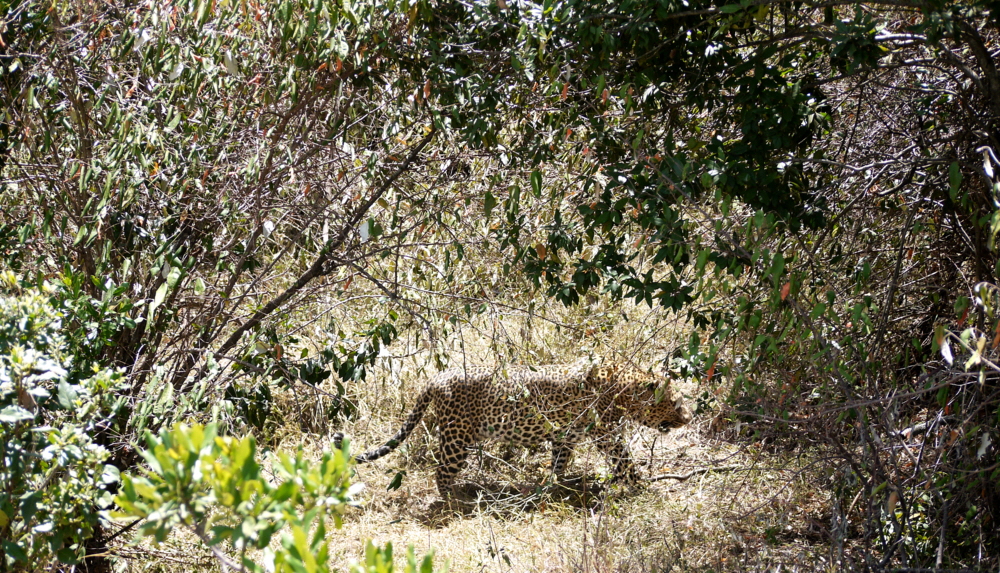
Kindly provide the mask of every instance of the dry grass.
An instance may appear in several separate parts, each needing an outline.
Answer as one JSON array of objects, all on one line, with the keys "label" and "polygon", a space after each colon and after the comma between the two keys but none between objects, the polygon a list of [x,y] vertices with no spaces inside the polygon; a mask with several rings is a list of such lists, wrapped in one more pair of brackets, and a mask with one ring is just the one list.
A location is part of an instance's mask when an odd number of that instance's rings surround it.
[{"label": "dry grass", "polygon": [[[433,420],[428,420],[397,451],[374,463],[357,467],[357,480],[364,482],[363,507],[347,514],[343,529],[330,532],[331,553],[340,568],[360,557],[365,539],[398,547],[414,546],[418,554],[434,550],[438,564],[448,561],[451,571],[611,572],[784,570],[809,571],[830,569],[828,545],[819,532],[828,519],[826,494],[810,485],[818,482],[808,453],[763,451],[738,445],[709,430],[711,414],[703,414],[691,425],[664,436],[646,428],[628,428],[632,451],[643,475],[680,474],[704,467],[739,466],[735,471],[701,473],[685,481],[666,479],[629,491],[605,482],[609,472],[603,455],[587,444],[578,449],[567,474],[575,478],[566,488],[540,487],[549,477],[549,448],[524,449],[491,445],[473,455],[459,482],[463,494],[448,503],[438,497],[433,478]],[[645,366],[688,337],[686,331],[651,313],[599,332],[568,331],[538,320],[521,343],[519,359],[537,364],[561,356],[566,363],[586,353],[626,356]],[[367,383],[353,386],[357,415],[343,426],[358,450],[381,444],[396,430],[433,367],[425,353],[412,353],[408,358],[387,358]],[[130,558],[118,564],[121,571],[213,571],[209,557],[181,533],[143,559],[137,549],[126,550]],[[290,450],[300,447],[317,460],[330,444],[326,435],[304,433],[296,418],[302,416],[301,403],[286,396],[280,401],[288,422],[273,435],[274,449]],[[471,363],[487,363],[498,354],[496,341],[480,335],[484,329],[451,339],[454,352]],[[561,323],[594,321],[592,310],[559,317]],[[683,393],[691,398],[699,392],[697,381],[677,382]],[[398,470],[408,472],[398,491],[386,490]],[[503,330],[525,334],[524,325],[506,323]],[[658,345],[647,343],[655,334]]]},{"label": "dry grass", "polygon": [[[434,549],[438,558],[450,561],[450,571],[688,571],[764,569],[779,565],[792,570],[822,570],[827,553],[814,522],[823,519],[824,499],[794,475],[806,465],[804,458],[742,451],[728,443],[705,438],[699,426],[680,430],[665,438],[638,429],[633,449],[645,474],[680,473],[705,466],[738,465],[748,470],[700,474],[682,482],[666,480],[646,485],[638,491],[626,491],[602,482],[575,486],[570,492],[535,487],[546,478],[547,451],[522,456],[510,464],[498,462],[494,447],[474,458],[463,475],[462,501],[446,503],[438,499],[430,464],[414,466],[391,457],[358,469],[358,478],[366,483],[365,508],[348,518],[340,535],[332,538],[339,560],[355,558],[364,539],[414,546],[420,552]],[[569,471],[571,475],[597,477],[607,474],[602,456],[592,448],[582,448]],[[400,468],[407,467],[407,477],[399,491],[387,492],[386,487]]]},{"label": "dry grass", "polygon": [[[828,550],[816,526],[826,520],[824,495],[809,488],[807,457],[747,450],[706,436],[700,424],[661,437],[651,430],[637,429],[633,450],[644,474],[685,473],[696,467],[739,465],[747,470],[700,474],[685,481],[662,480],[630,492],[599,481],[607,472],[603,458],[592,446],[580,449],[569,474],[594,478],[595,483],[577,484],[570,491],[535,487],[547,477],[548,451],[514,451],[515,458],[504,462],[495,446],[474,457],[461,477],[462,495],[459,501],[444,502],[437,496],[430,459],[426,459],[425,435],[399,453],[358,468],[357,479],[367,486],[361,497],[365,506],[348,514],[342,529],[330,532],[331,553],[340,568],[360,557],[364,541],[391,542],[398,548],[413,545],[418,555],[434,549],[438,565],[447,560],[450,571],[624,572],[777,570],[808,571],[828,569]],[[128,562],[126,570],[213,571],[210,558],[181,533],[155,553]],[[294,443],[290,432],[281,449],[301,447],[318,459],[327,442],[302,435]],[[385,490],[398,469],[407,469],[407,477],[397,492]],[[357,427],[382,425],[360,423]]]}]

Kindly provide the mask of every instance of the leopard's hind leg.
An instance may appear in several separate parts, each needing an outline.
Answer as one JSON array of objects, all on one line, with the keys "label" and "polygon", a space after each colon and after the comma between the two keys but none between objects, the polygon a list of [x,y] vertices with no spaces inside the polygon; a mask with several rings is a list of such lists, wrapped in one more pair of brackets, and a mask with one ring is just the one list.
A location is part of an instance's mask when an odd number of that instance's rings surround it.
[{"label": "leopard's hind leg", "polygon": [[445,428],[441,430],[438,452],[440,463],[436,470],[436,484],[442,497],[449,497],[452,493],[456,477],[466,464],[469,453],[469,447],[473,445],[463,438],[457,430]]}]

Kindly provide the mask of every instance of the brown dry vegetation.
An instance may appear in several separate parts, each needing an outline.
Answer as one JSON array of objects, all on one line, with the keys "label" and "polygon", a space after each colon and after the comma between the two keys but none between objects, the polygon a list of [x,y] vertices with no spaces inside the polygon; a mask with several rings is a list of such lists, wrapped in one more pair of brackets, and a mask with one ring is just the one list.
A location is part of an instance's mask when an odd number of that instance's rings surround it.
[{"label": "brown dry vegetation", "polygon": [[[746,466],[746,471],[702,474],[682,482],[663,480],[630,492],[599,483],[570,492],[538,491],[535,486],[545,477],[547,455],[518,451],[510,461],[497,460],[495,447],[474,459],[462,477],[464,500],[447,504],[438,498],[431,465],[410,465],[427,438],[421,435],[402,455],[359,469],[358,479],[366,483],[362,507],[349,515],[342,529],[329,534],[335,561],[344,564],[359,557],[365,540],[414,547],[418,554],[434,550],[438,561],[449,561],[449,571],[721,571],[762,570],[781,565],[787,570],[814,571],[828,568],[829,549],[819,532],[820,521],[828,520],[826,495],[808,485],[808,457],[750,451],[705,434],[705,423],[699,423],[662,439],[640,432],[634,443],[645,472],[680,473],[722,461]],[[125,550],[118,554],[139,557],[125,571],[147,570],[152,565],[169,572],[183,562],[202,571],[216,571],[216,565],[204,551],[182,535],[147,554]],[[579,452],[570,471],[592,477],[607,473],[600,455],[591,447]],[[327,446],[325,441],[290,434],[281,446],[292,447],[297,436],[306,449],[317,452]],[[407,477],[398,491],[386,492],[386,487],[399,468],[407,468]]]},{"label": "brown dry vegetation", "polygon": [[[828,493],[815,487],[820,469],[810,451],[757,447],[739,438],[740,427],[727,424],[716,410],[699,411],[693,424],[664,435],[648,428],[628,427],[629,444],[643,476],[684,475],[694,470],[721,469],[692,475],[688,480],[660,479],[631,490],[609,482],[608,462],[594,446],[585,444],[576,451],[564,487],[542,487],[549,476],[549,447],[526,448],[493,443],[474,454],[459,480],[459,493],[455,501],[440,500],[433,480],[433,412],[397,451],[374,463],[358,466],[356,480],[365,483],[360,506],[347,515],[342,529],[329,533],[334,561],[342,566],[360,557],[365,540],[414,547],[418,554],[434,550],[438,564],[447,560],[450,571],[733,571],[774,568],[808,571],[830,569],[830,546],[822,534],[830,519]],[[505,345],[503,333],[516,333],[524,345],[512,350],[514,359],[529,363],[571,362],[588,353],[609,360],[629,360],[648,368],[660,368],[672,349],[685,342],[690,330],[674,315],[628,304],[597,303],[577,309],[550,308],[534,318],[501,318],[478,331],[470,327],[442,342],[455,363],[463,359],[476,364],[495,362],[497,344]],[[399,347],[399,356],[384,356],[366,383],[352,386],[351,397],[358,411],[341,429],[351,437],[355,450],[379,445],[397,429],[427,377],[437,370],[428,351]],[[286,424],[273,430],[269,447],[287,451],[301,447],[316,460],[329,445],[328,434],[303,431],[317,417],[315,398],[285,391],[275,398]],[[182,534],[156,547],[121,547],[125,571],[218,570],[210,555]],[[695,408],[697,399],[708,386],[704,380],[676,378],[673,383]],[[386,490],[399,470],[407,472],[398,491]],[[613,325],[598,332],[583,326],[603,321]],[[318,329],[303,340],[324,335]]]},{"label": "brown dry vegetation", "polygon": [[[142,474],[143,433],[164,431],[176,422],[211,423],[279,452],[302,448],[313,461],[329,450],[332,431],[347,431],[358,450],[381,444],[396,429],[429,375],[455,364],[567,364],[587,355],[657,370],[685,358],[694,371],[673,380],[697,411],[694,424],[666,436],[629,427],[634,455],[647,478],[700,470],[688,480],[661,479],[632,492],[607,483],[606,459],[590,445],[579,450],[568,489],[539,488],[548,477],[547,450],[492,445],[477,454],[461,477],[464,495],[449,505],[434,493],[433,419],[394,454],[357,471],[367,488],[341,530],[329,533],[340,565],[360,555],[364,538],[435,551],[457,571],[890,570],[997,567],[997,420],[1000,413],[1000,248],[1000,72],[996,70],[998,6],[989,3],[825,2],[790,9],[789,2],[677,3],[675,13],[656,2],[566,3],[559,19],[521,3],[368,3],[361,27],[346,3],[267,0],[251,15],[245,2],[149,2],[126,12],[109,2],[1,3],[2,99],[13,111],[0,121],[0,201],[0,266],[12,290],[39,289],[65,312],[67,351],[80,379],[99,369],[120,368],[125,382],[103,425],[65,422],[93,439],[91,463],[112,463],[116,475]],[[4,526],[55,567],[113,554],[121,571],[217,571],[219,562],[181,526],[158,548],[116,533],[108,552],[92,492],[71,501],[93,510],[84,536],[72,520],[41,521],[24,496],[46,488],[53,473],[39,465],[0,489],[22,515]],[[44,447],[38,431],[77,411],[65,405],[41,413],[18,392],[1,389],[27,453]],[[57,558],[64,527],[79,544]],[[407,472],[399,490],[386,491],[401,469]],[[25,555],[17,567],[40,568]]]}]

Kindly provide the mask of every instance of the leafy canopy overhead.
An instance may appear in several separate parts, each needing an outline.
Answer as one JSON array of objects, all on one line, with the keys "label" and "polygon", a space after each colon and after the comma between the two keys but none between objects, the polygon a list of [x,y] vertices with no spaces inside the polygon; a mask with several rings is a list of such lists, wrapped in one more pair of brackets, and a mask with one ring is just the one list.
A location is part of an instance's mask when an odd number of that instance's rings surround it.
[{"label": "leafy canopy overhead", "polygon": [[[453,87],[434,101],[434,110],[453,121],[463,140],[498,154],[504,164],[494,179],[509,185],[504,203],[506,223],[495,230],[501,245],[514,246],[528,273],[549,283],[551,293],[568,304],[601,282],[612,292],[627,295],[677,308],[691,300],[677,275],[698,253],[683,202],[712,196],[726,211],[733,202],[772,214],[791,229],[821,227],[830,214],[832,168],[846,161],[847,124],[834,120],[830,103],[888,69],[913,72],[910,90],[924,90],[932,101],[938,65],[973,82],[969,96],[995,115],[1000,108],[1000,84],[991,59],[980,51],[981,31],[996,15],[990,3],[940,4],[920,2],[828,3],[749,2],[728,4],[642,0],[605,2],[551,1],[539,2],[440,3],[418,2],[410,8],[409,35],[425,56],[420,72],[437,86]],[[538,197],[550,195],[555,213],[548,219],[546,248],[538,249],[519,240],[525,221],[518,216],[522,187]],[[622,239],[632,228],[657,250],[652,261],[672,263],[676,274],[663,277],[639,274],[632,245]],[[712,236],[710,260],[736,273],[749,262],[748,253],[726,232]],[[927,109],[903,111],[911,115],[901,121],[925,125]],[[490,194],[486,198],[487,215],[499,201]],[[567,173],[576,179],[568,186],[558,183]],[[584,254],[586,245],[597,245],[596,252]],[[912,158],[896,156],[899,167]]]}]

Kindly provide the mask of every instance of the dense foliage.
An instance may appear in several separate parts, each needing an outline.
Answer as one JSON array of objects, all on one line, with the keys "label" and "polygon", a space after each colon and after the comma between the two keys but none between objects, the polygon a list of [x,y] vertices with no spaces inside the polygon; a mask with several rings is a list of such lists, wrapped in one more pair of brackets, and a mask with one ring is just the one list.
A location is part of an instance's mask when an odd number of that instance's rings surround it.
[{"label": "dense foliage", "polygon": [[67,564],[80,563],[86,554],[87,543],[99,526],[99,511],[112,505],[112,492],[119,482],[119,470],[106,462],[110,452],[91,438],[112,421],[123,401],[120,396],[123,380],[119,373],[108,370],[92,372],[81,380],[73,376],[73,357],[61,331],[66,317],[38,293],[20,292],[15,279],[8,271],[2,277],[5,296],[0,297],[0,540],[0,565],[6,570],[31,570],[54,559]]},{"label": "dense foliage", "polygon": [[[92,435],[122,470],[138,466],[137,437],[183,418],[236,420],[265,437],[273,420],[273,388],[296,388],[324,404],[323,423],[352,413],[350,390],[402,332],[427,348],[441,367],[450,360],[441,339],[533,287],[568,305],[597,293],[670,309],[697,328],[683,359],[706,376],[702,406],[719,408],[754,440],[813,444],[826,453],[835,501],[829,528],[832,557],[845,568],[955,566],[996,567],[1000,498],[996,491],[1000,413],[996,234],[1000,229],[1000,82],[996,4],[989,2],[675,2],[670,0],[335,3],[317,0],[131,2],[123,3],[0,0],[0,99],[1,265],[40,289],[58,282],[50,302],[65,319],[57,330],[73,359],[66,384],[85,384],[93,372],[115,369],[115,411]],[[299,308],[320,304],[349,308],[360,327],[328,324],[319,352],[297,342]],[[4,420],[5,433],[29,421]]]},{"label": "dense foliage", "polygon": [[[995,240],[1000,221],[996,150],[1000,117],[1000,78],[996,66],[996,8],[993,4],[877,3],[682,3],[637,1],[620,3],[554,2],[422,12],[433,69],[468,69],[489,60],[492,80],[475,96],[496,106],[497,127],[477,140],[515,158],[504,178],[515,182],[501,198],[507,218],[493,236],[551,296],[571,305],[592,288],[681,311],[705,330],[707,346],[694,339],[687,360],[729,378],[718,391],[760,439],[808,440],[829,448],[838,502],[831,525],[835,560],[845,566],[873,568],[976,562],[998,551],[994,527],[1000,507],[995,490],[1000,392],[997,387],[995,285],[998,261]],[[529,189],[552,210],[539,226],[518,214]],[[863,540],[860,553],[844,549],[855,535]],[[447,37],[463,49],[435,51]]]},{"label": "dense foliage", "polygon": [[[274,476],[267,477],[258,459],[255,441],[251,436],[241,439],[218,436],[216,425],[190,427],[178,425],[155,436],[147,433],[148,450],[143,454],[150,468],[149,477],[124,476],[121,491],[115,500],[121,510],[120,517],[137,518],[142,533],[163,542],[177,526],[187,528],[209,547],[230,546],[239,552],[239,560],[232,560],[217,548],[214,553],[227,569],[236,571],[325,572],[332,570],[327,545],[325,519],[331,518],[339,529],[342,514],[351,502],[354,487],[347,484],[352,472],[343,450],[333,450],[316,464],[305,459],[301,450],[294,456],[280,454],[270,463]],[[351,566],[351,573],[392,573],[394,566],[391,543],[379,549],[369,542],[365,549],[365,562]],[[403,570],[407,573],[432,573],[432,563],[430,554],[418,562],[411,547]],[[281,531],[278,549],[270,548],[271,538]],[[259,552],[264,555],[256,561],[252,558]]]}]

